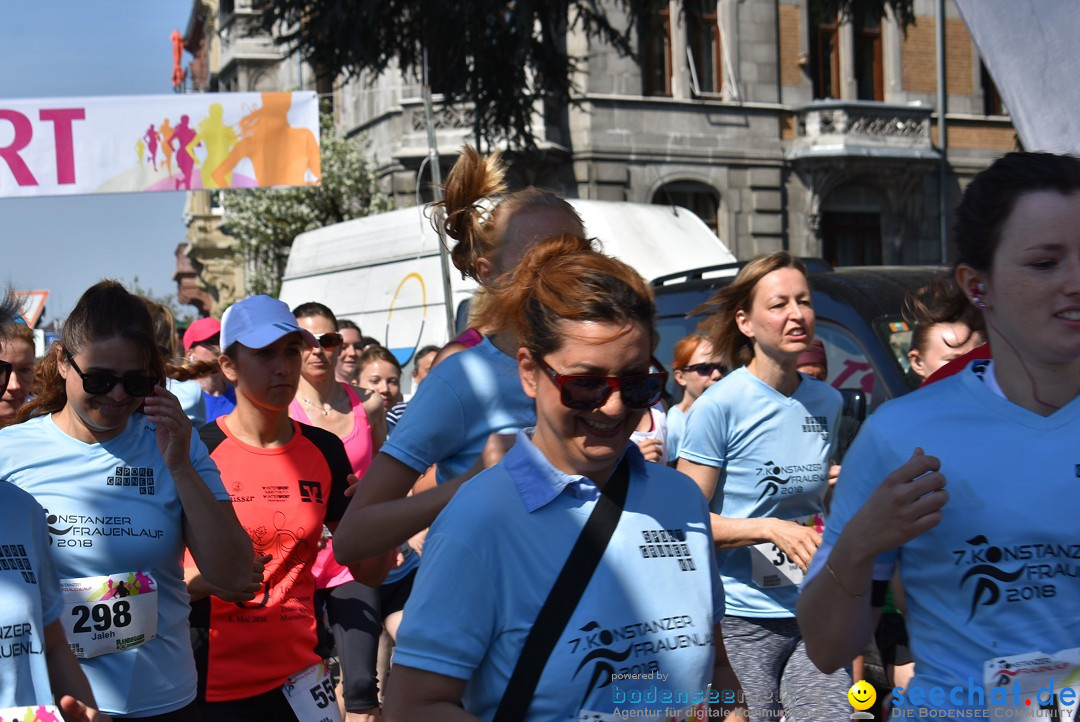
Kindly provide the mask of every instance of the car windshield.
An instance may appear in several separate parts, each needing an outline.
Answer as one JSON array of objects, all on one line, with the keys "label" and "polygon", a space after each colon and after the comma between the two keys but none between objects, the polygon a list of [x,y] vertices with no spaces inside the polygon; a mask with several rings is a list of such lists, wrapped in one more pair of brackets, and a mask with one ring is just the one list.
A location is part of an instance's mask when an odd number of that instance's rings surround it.
[{"label": "car windshield", "polygon": [[918,387],[920,381],[911,370],[908,354],[911,344],[912,330],[909,324],[901,317],[883,317],[875,323],[876,329],[886,343],[904,374],[909,384],[913,389]]}]

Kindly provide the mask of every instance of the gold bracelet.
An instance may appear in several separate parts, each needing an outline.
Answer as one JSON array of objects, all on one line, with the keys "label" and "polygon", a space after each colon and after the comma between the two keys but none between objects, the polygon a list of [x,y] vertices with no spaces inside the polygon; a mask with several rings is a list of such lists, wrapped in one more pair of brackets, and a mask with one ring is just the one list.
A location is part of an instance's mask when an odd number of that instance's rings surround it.
[{"label": "gold bracelet", "polygon": [[855,594],[849,591],[840,580],[829,562],[826,562],[825,566],[837,586],[846,594],[851,598],[856,599],[860,598],[866,595],[866,592]]}]

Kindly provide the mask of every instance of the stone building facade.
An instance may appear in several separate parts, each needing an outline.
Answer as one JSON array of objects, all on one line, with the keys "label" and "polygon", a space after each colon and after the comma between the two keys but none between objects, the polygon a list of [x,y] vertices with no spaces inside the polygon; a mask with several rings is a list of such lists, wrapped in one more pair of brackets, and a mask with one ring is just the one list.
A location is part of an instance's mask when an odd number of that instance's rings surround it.
[{"label": "stone building facade", "polygon": [[[656,6],[666,36],[641,49],[640,62],[571,32],[566,39],[569,52],[585,58],[576,79],[575,103],[566,108],[538,110],[534,129],[540,152],[527,155],[508,153],[513,186],[543,185],[571,197],[682,205],[700,215],[741,259],[783,247],[803,256],[820,256],[837,265],[938,263],[943,260],[939,226],[939,168],[943,152],[937,138],[936,114],[935,0],[914,0],[916,22],[904,30],[890,16],[846,19],[813,16],[810,0],[669,0]],[[399,207],[430,200],[430,173],[417,177],[429,152],[420,80],[389,71],[378,78],[361,77],[334,86],[335,121],[342,133],[365,136],[389,194]],[[1017,145],[1015,132],[952,0],[946,0],[947,137],[945,187],[947,206],[953,207],[962,188],[974,174]],[[284,59],[268,38],[250,37],[239,31],[250,15],[253,0],[196,0],[220,45],[211,75],[217,90],[287,90],[315,87],[311,72],[295,59]],[[468,113],[461,107],[437,107],[435,114],[436,138],[443,178],[465,142],[476,143]],[[213,247],[189,235],[188,258],[205,273],[201,246]]]},{"label": "stone building facade", "polygon": [[[941,262],[938,203],[941,149],[937,141],[936,112],[935,1],[915,0],[916,23],[904,30],[891,18],[813,18],[809,0],[672,0],[657,7],[667,38],[642,50],[640,63],[572,33],[567,40],[570,52],[587,58],[577,79],[576,103],[558,112],[536,115],[541,154],[513,167],[514,182],[542,184],[574,197],[683,205],[698,213],[741,258],[780,248],[842,264],[911,264]],[[1016,147],[1015,133],[952,0],[946,2],[947,136],[946,204],[952,207],[966,181],[994,158]],[[343,85],[335,94],[339,125],[349,132],[366,134],[396,203],[404,206],[427,198],[415,175],[428,152],[420,84],[389,72],[374,81]],[[435,118],[444,175],[462,142],[475,142],[467,115],[458,109],[440,109]]]}]

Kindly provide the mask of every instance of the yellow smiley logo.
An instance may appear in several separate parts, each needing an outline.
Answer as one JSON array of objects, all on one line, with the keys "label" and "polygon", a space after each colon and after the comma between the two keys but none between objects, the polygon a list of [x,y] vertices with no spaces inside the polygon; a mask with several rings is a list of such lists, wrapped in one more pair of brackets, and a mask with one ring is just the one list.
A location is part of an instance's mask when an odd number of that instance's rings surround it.
[{"label": "yellow smiley logo", "polygon": [[848,699],[851,706],[857,710],[867,710],[873,705],[876,699],[876,690],[872,685],[865,681],[859,681],[850,688],[848,694]]}]

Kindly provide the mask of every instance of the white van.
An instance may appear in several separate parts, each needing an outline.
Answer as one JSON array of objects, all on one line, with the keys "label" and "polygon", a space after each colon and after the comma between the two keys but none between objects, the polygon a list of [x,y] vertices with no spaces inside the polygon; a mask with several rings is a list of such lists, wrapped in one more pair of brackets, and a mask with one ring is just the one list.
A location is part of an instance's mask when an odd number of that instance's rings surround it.
[{"label": "white van", "polygon": [[[426,207],[414,206],[329,226],[299,235],[292,245],[279,297],[291,307],[314,300],[329,306],[340,319],[350,319],[359,325],[364,335],[371,336],[393,351],[404,367],[417,348],[430,344],[441,346],[449,340],[437,235],[426,216]],[[600,240],[601,250],[629,264],[648,280],[692,268],[733,262],[737,259],[716,235],[693,213],[681,207],[569,199],[583,220],[587,234]],[[465,278],[451,265],[451,291],[453,308],[457,313],[476,287],[475,282]]]}]

